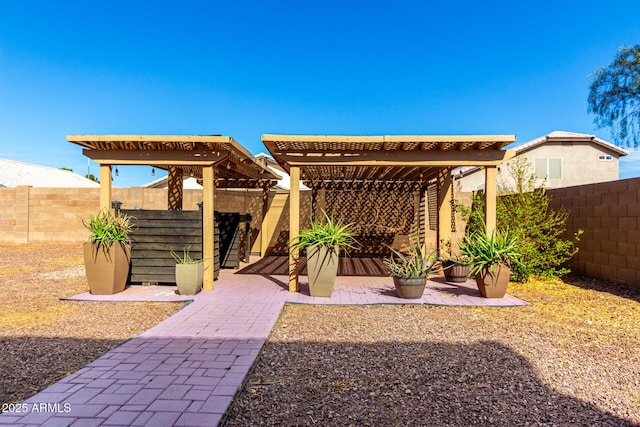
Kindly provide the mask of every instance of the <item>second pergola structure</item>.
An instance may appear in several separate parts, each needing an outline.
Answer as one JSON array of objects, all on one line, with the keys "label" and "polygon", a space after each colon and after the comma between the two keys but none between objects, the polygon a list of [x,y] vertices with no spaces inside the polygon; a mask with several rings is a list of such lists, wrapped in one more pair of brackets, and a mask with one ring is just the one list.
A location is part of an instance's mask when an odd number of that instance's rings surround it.
[{"label": "second pergola structure", "polygon": [[266,190],[276,183],[278,177],[266,168],[255,162],[252,155],[232,137],[217,135],[195,135],[191,136],[169,135],[68,135],[66,140],[83,147],[83,154],[100,164],[100,209],[111,210],[112,176],[112,166],[123,165],[144,165],[166,170],[168,174],[168,191],[167,210],[182,210],[183,186],[183,178],[190,176],[199,179],[203,186],[203,260],[205,267],[203,289],[212,291],[214,280],[214,230],[215,188],[262,188]]},{"label": "second pergola structure", "polygon": [[[487,232],[492,233],[496,226],[497,166],[515,156],[515,151],[502,149],[516,140],[516,135],[414,136],[333,136],[264,134],[261,139],[274,158],[290,175],[290,239],[300,232],[300,182],[341,183],[345,185],[381,185],[399,183],[413,183],[423,188],[430,182],[436,180],[438,191],[437,242],[449,240],[451,236],[450,220],[451,216],[450,190],[452,185],[451,174],[452,169],[465,166],[479,166],[485,168],[485,215]],[[289,290],[297,293],[299,278],[298,261],[299,253],[290,249],[289,258]]]}]

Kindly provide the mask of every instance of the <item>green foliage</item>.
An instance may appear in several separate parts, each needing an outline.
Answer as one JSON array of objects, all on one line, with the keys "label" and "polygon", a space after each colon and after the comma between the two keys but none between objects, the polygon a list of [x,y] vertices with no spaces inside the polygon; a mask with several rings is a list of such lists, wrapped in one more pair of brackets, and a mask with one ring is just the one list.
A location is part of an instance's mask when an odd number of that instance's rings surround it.
[{"label": "green foliage", "polygon": [[493,276],[497,265],[503,264],[508,266],[512,269],[516,268],[520,265],[518,247],[518,239],[507,232],[496,232],[489,234],[483,231],[476,233],[466,234],[463,239],[459,244],[461,252],[472,260],[472,266],[470,274],[475,275],[479,273],[484,269],[488,269],[490,275]]},{"label": "green foliage", "polygon": [[316,218],[312,218],[310,228],[302,231],[290,241],[291,249],[299,251],[317,245],[324,246],[332,249],[341,248],[345,250],[354,249],[357,243],[351,230],[352,224],[344,224],[329,217],[327,213],[323,211],[324,221],[320,222]]},{"label": "green foliage", "polygon": [[637,149],[640,145],[640,44],[630,47],[623,47],[618,50],[613,61],[609,66],[600,68],[588,77],[591,82],[588,98],[588,111],[596,115],[594,122],[599,128],[609,127],[613,138],[616,143],[623,146],[632,146]]},{"label": "green foliage", "polygon": [[[473,262],[468,256],[460,252],[457,252],[453,250],[451,241],[441,239],[440,249],[439,247],[437,259],[441,261],[451,261],[456,263],[459,265],[469,265]],[[457,207],[456,210],[460,210]]]},{"label": "green foliage", "polygon": [[[506,193],[497,199],[496,226],[499,232],[507,232],[518,240],[517,251],[520,255],[519,263],[511,269],[517,280],[524,280],[531,276],[552,277],[568,273],[569,269],[562,265],[579,250],[574,246],[583,230],[579,230],[571,239],[564,240],[562,236],[566,231],[566,222],[570,213],[564,208],[556,210],[550,208],[551,197],[541,188],[536,188],[534,175],[530,163],[523,157],[518,157],[508,165],[513,180],[511,184],[502,184],[500,191]],[[463,217],[467,222],[467,234],[484,234],[484,201],[482,195],[474,194],[472,208],[459,207]]]},{"label": "green foliage", "polygon": [[89,179],[97,183],[99,183],[100,182],[98,177],[97,177],[93,174],[85,174],[85,178]]},{"label": "green foliage", "polygon": [[436,252],[428,253],[425,245],[420,243],[419,238],[412,243],[410,252],[406,255],[399,251],[388,246],[392,252],[389,258],[384,260],[385,265],[389,268],[392,277],[406,278],[411,277],[426,276],[430,273],[436,271],[435,267],[437,262],[435,255]]},{"label": "green foliage", "polygon": [[190,251],[191,245],[188,246],[184,248],[183,247],[183,251],[182,255],[177,254],[175,251],[171,251],[170,253],[172,257],[173,257],[177,264],[196,264],[201,263],[204,261],[202,260],[194,260],[190,255]]},{"label": "green foliage", "polygon": [[131,219],[128,215],[118,212],[114,215],[110,210],[102,210],[96,215],[91,215],[88,220],[82,220],[83,225],[90,231],[89,241],[105,249],[109,249],[114,243],[129,244],[129,238],[128,236],[132,229]]}]

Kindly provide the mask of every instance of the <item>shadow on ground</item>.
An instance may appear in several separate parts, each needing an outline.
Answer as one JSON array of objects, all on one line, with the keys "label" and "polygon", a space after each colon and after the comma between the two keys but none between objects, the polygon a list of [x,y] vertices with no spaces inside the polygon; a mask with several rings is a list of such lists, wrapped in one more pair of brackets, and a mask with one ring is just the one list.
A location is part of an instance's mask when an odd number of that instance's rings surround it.
[{"label": "shadow on ground", "polygon": [[499,343],[489,342],[468,345],[425,342],[389,342],[382,343],[270,342],[263,349],[255,370],[229,412],[224,426],[267,425],[405,425],[454,426],[485,425],[604,425],[629,426],[633,424],[583,401],[557,392],[544,385],[525,359]]},{"label": "shadow on ground", "polygon": [[25,337],[0,337],[0,390],[0,404],[19,402],[33,395],[71,373],[83,367],[106,352],[110,348],[122,342],[122,340],[96,340],[65,338],[52,338],[24,336]]}]

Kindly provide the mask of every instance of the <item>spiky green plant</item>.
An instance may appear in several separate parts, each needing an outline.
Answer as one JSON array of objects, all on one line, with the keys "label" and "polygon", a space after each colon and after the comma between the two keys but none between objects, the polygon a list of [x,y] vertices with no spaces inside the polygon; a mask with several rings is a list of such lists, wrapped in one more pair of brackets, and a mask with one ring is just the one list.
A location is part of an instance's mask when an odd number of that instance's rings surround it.
[{"label": "spiky green plant", "polygon": [[389,270],[392,277],[398,277],[403,278],[423,276],[424,277],[433,272],[439,271],[436,267],[437,262],[436,251],[429,253],[425,245],[420,243],[419,239],[412,242],[409,253],[405,254],[387,245],[392,252],[389,258],[383,260]]},{"label": "spiky green plant", "polygon": [[190,250],[192,245],[190,245],[183,248],[183,252],[181,256],[174,251],[170,252],[171,256],[173,257],[177,264],[196,264],[204,262],[202,259],[198,260],[193,259],[190,254]]},{"label": "spiky green plant", "polygon": [[350,249],[355,249],[357,244],[354,234],[351,230],[353,224],[343,224],[341,221],[332,219],[324,210],[323,212],[324,220],[319,222],[316,218],[312,218],[310,228],[303,230],[289,242],[292,250],[300,251],[315,245],[324,246],[332,250],[344,249],[346,253]]},{"label": "spiky green plant", "polygon": [[516,236],[511,236],[507,233],[493,232],[494,233],[478,232],[477,233],[467,234],[459,245],[461,252],[472,260],[471,275],[476,275],[484,269],[488,269],[490,275],[494,277],[496,266],[503,264],[512,267],[519,265],[518,240]]},{"label": "spiky green plant", "polygon": [[102,209],[97,215],[90,215],[88,220],[83,219],[82,223],[90,232],[89,241],[108,251],[114,243],[129,244],[129,234],[134,226],[131,223],[132,217],[120,212],[114,214],[109,210]]}]

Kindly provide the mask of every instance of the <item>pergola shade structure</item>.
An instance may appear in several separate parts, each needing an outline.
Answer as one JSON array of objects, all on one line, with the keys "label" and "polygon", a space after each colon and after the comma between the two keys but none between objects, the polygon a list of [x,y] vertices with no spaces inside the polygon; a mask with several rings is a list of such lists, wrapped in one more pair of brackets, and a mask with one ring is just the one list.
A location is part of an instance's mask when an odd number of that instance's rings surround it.
[{"label": "pergola shade structure", "polygon": [[111,165],[145,165],[169,171],[168,209],[182,210],[183,176],[197,177],[203,184],[203,255],[205,267],[204,289],[213,289],[214,270],[213,266],[214,252],[214,212],[215,188],[268,188],[276,183],[278,177],[266,168],[254,161],[252,155],[234,139],[228,136],[213,135],[209,136],[129,135],[68,135],[66,140],[83,147],[83,154],[100,164],[100,209],[111,209]]},{"label": "pergola shade structure", "polygon": [[[451,186],[451,169],[462,166],[485,166],[486,190],[485,216],[488,233],[495,229],[496,183],[496,167],[513,157],[516,152],[502,149],[516,140],[516,135],[414,136],[333,136],[264,134],[261,139],[274,158],[291,175],[290,214],[290,233],[292,237],[299,233],[300,210],[299,203],[299,181],[313,188],[363,188],[401,183],[410,183],[423,188],[431,181],[436,180],[438,187],[438,241],[450,238],[442,224],[451,214],[451,204],[445,202]],[[290,251],[290,291],[298,291],[297,253]]]}]

